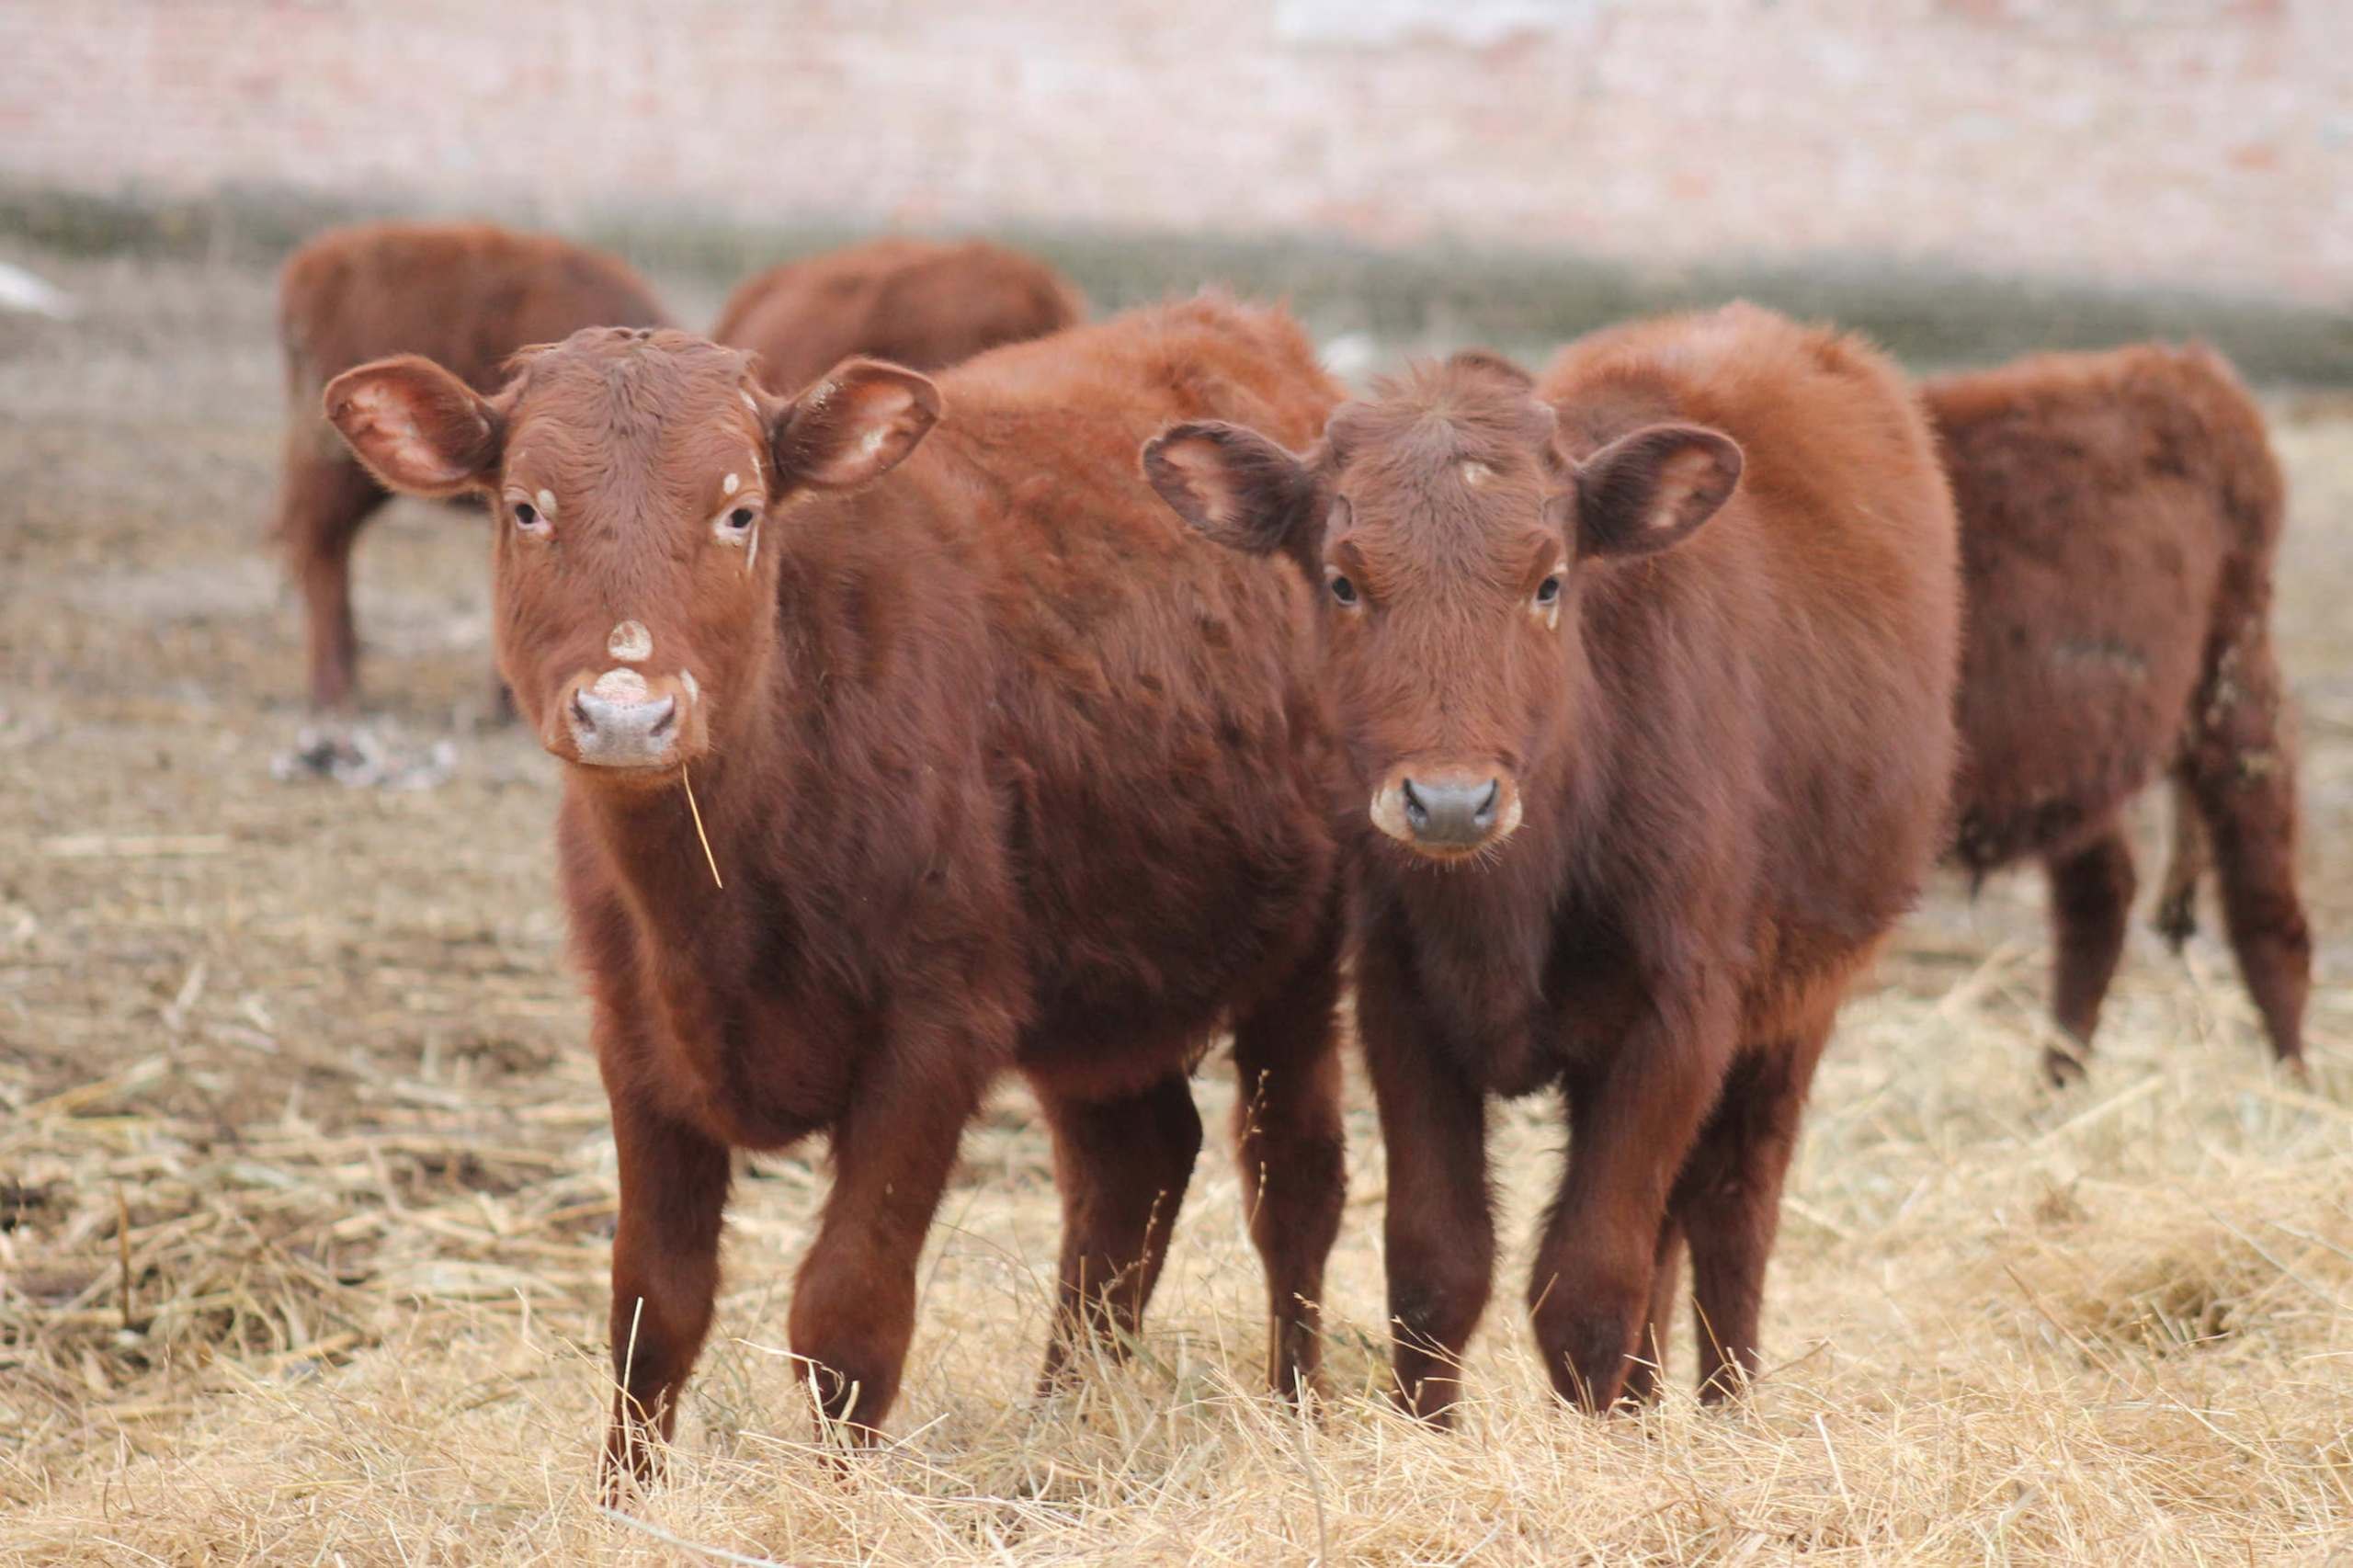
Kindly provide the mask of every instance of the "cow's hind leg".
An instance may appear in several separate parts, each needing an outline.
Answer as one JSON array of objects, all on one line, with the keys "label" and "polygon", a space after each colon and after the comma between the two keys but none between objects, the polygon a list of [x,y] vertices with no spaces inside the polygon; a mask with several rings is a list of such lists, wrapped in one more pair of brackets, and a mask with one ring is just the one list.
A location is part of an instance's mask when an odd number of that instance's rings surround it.
[{"label": "cow's hind leg", "polygon": [[1716,1402],[1744,1391],[1757,1371],[1761,1306],[1768,1262],[1776,1237],[1782,1189],[1813,1070],[1828,1038],[1833,1017],[1825,1016],[1787,1037],[1752,1049],[1734,1067],[1679,1180],[1670,1203],[1688,1239],[1692,1265],[1694,1321],[1699,1364],[1699,1387],[1702,1400]]},{"label": "cow's hind leg", "polygon": [[1320,1312],[1326,1259],[1338,1233],[1345,1194],[1345,1140],[1341,1117],[1342,1077],[1335,1013],[1339,987],[1337,917],[1308,960],[1271,997],[1236,1021],[1234,1051],[1239,1092],[1234,1113],[1236,1152],[1252,1238],[1265,1267],[1269,1301],[1267,1378],[1276,1392],[1292,1396],[1313,1389],[1321,1364]]},{"label": "cow's hind leg", "polygon": [[2203,690],[2188,765],[2189,779],[2211,841],[2226,932],[2277,1058],[2301,1070],[2302,1060],[2302,1020],[2310,989],[2311,937],[2295,871],[2298,812],[2294,748],[2287,733],[2282,681],[2268,639],[2257,631],[2233,644]]},{"label": "cow's hind leg", "polygon": [[1041,1392],[1049,1392],[1070,1379],[1085,1348],[1119,1360],[1128,1354],[1158,1277],[1203,1136],[1188,1077],[1174,1073],[1134,1093],[1107,1099],[1076,1099],[1035,1084],[1051,1127],[1064,1223],[1056,1314],[1040,1380]]}]

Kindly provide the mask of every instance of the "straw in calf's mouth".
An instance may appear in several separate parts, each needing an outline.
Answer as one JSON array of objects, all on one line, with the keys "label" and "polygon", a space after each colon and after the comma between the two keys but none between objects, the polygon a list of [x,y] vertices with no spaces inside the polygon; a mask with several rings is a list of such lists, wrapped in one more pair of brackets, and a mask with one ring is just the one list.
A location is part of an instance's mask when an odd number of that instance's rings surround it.
[{"label": "straw in calf's mouth", "polygon": [[680,771],[682,783],[700,843],[716,887],[723,891],[724,884],[720,872],[701,819],[686,766],[682,763]]}]

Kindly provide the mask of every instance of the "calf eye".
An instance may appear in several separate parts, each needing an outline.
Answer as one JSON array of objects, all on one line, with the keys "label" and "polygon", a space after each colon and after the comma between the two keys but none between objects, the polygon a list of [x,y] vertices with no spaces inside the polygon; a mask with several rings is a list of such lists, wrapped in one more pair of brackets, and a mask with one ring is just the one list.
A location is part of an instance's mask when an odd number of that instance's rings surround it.
[{"label": "calf eye", "polygon": [[529,502],[518,501],[513,504],[514,519],[517,528],[526,533],[539,534],[548,531],[549,526],[537,508]]},{"label": "calf eye", "polygon": [[1329,580],[1329,588],[1335,599],[1343,606],[1353,606],[1359,602],[1359,595],[1356,586],[1347,576],[1335,574]]},{"label": "calf eye", "polygon": [[728,527],[738,531],[748,529],[755,523],[757,515],[752,507],[739,506],[727,515],[725,521]]},{"label": "calf eye", "polygon": [[1546,577],[1540,585],[1535,596],[1536,606],[1540,608],[1550,608],[1558,602],[1562,588],[1561,578],[1556,574]]}]

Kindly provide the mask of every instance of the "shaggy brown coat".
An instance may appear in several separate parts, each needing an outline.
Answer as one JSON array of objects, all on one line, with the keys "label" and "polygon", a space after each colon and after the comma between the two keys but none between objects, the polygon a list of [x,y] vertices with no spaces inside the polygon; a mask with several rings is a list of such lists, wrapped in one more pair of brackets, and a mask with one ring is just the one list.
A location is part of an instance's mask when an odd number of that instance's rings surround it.
[{"label": "shaggy brown coat", "polygon": [[[621,1182],[611,1332],[619,1382],[607,1473],[648,1469],[647,1423],[665,1433],[711,1317],[731,1147],[774,1148],[828,1133],[837,1177],[796,1286],[789,1332],[828,1420],[868,1433],[891,1409],[915,1316],[917,1256],[967,1122],[996,1074],[1023,1072],[1050,1120],[1065,1214],[1061,1314],[1045,1363],[1051,1379],[1089,1337],[1115,1354],[1139,1324],[1201,1136],[1186,1078],[1222,1020],[1233,1021],[1248,1223],[1267,1267],[1271,1381],[1284,1391],[1314,1375],[1322,1266],[1338,1227],[1344,1175],[1334,1015],[1340,915],[1310,608],[1296,577],[1207,545],[1169,518],[1133,470],[1137,443],[1173,418],[1222,415],[1309,439],[1336,398],[1299,328],[1279,312],[1201,299],[985,355],[933,383],[904,369],[853,359],[791,400],[758,389],[745,354],[676,334],[585,333],[529,358],[490,400],[415,358],[355,370],[328,390],[335,420],[387,481],[417,490],[486,489],[503,499],[494,584],[498,655],[524,714],[568,767],[559,827],[564,892],[595,1002],[595,1039],[614,1115]],[[646,767],[584,767],[584,713],[615,695],[665,704]]]},{"label": "shaggy brown coat", "polygon": [[278,285],[278,329],[290,399],[276,535],[303,597],[307,619],[311,701],[322,710],[346,709],[356,695],[357,639],[350,597],[350,555],[357,535],[388,495],[318,415],[323,389],[336,374],[365,362],[405,352],[429,357],[485,393],[503,384],[506,358],[527,345],[557,341],[583,327],[662,325],[667,318],[645,282],[620,260],[551,236],[519,233],[487,224],[385,222],[335,229],[308,241],[284,265]]},{"label": "shaggy brown coat", "polygon": [[2230,941],[2278,1059],[2300,1064],[2312,946],[2296,880],[2297,798],[2291,716],[2269,631],[2273,573],[2286,495],[2259,412],[2227,364],[2210,350],[2144,346],[2105,353],[2047,356],[1929,383],[1924,391],[1961,513],[1968,613],[1959,714],[1964,754],[1955,790],[1955,858],[1975,875],[2031,857],[2045,865],[2057,946],[2052,1011],[2068,1041],[2046,1053],[2054,1078],[2078,1074],[2122,947],[2137,878],[2120,812],[2161,772],[2175,780],[2176,847],[2156,923],[2177,948],[2194,928],[2194,892],[2211,855]]},{"label": "shaggy brown coat", "polygon": [[771,391],[786,394],[804,387],[833,364],[852,355],[867,355],[924,371],[944,369],[993,347],[1047,335],[1085,319],[1085,301],[1074,286],[1043,261],[984,240],[951,243],[892,236],[770,267],[737,286],[710,334],[715,340],[758,354],[760,381]]},{"label": "shaggy brown coat", "polygon": [[1322,445],[1302,458],[1232,426],[1180,426],[1147,449],[1162,494],[1197,526],[1249,549],[1289,551],[1323,583],[1325,676],[1344,748],[1358,1019],[1388,1147],[1387,1261],[1398,1400],[1438,1422],[1457,1396],[1461,1355],[1488,1299],[1495,1250],[1484,1139],[1487,1096],[1560,1092],[1573,1133],[1563,1181],[1538,1244],[1527,1297],[1545,1363],[1561,1394],[1594,1410],[1651,1392],[1688,1239],[1707,1393],[1720,1396],[1755,1369],[1762,1283],[1802,1102],[1842,995],[1915,894],[1939,846],[1951,767],[1959,595],[1952,507],[1916,398],[1890,362],[1856,340],[1741,306],[1604,332],[1566,347],[1540,382],[1483,354],[1426,368],[1335,415]]}]

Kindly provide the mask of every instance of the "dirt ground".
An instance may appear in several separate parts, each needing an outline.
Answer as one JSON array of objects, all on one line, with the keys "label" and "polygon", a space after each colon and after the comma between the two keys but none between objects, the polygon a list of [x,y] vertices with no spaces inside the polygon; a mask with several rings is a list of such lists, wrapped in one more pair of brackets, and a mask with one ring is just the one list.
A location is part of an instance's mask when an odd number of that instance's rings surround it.
[{"label": "dirt ground", "polygon": [[[299,615],[262,543],[282,411],[264,272],[188,262],[75,261],[6,248],[81,297],[78,323],[0,322],[0,1562],[2353,1562],[2353,402],[2284,394],[2272,403],[2295,494],[2278,622],[2304,719],[2307,891],[2320,943],[2309,1090],[2272,1074],[2224,949],[2209,929],[2179,961],[2136,927],[2089,1084],[2056,1096],[2037,1081],[2045,956],[2038,881],[1942,882],[1847,1019],[1820,1082],[1770,1286],[1768,1377],[1749,1410],[1710,1415],[1679,1392],[1654,1415],[1597,1424],[1554,1409],[1528,1348],[1516,1246],[1472,1362],[1478,1395],[1461,1436],[1427,1437],[1380,1407],[1381,1152],[1361,1089],[1351,1110],[1351,1201],[1329,1300],[1336,1399],[1319,1429],[1257,1399],[1262,1305],[1226,1151],[1205,1153],[1141,1362],[1043,1406],[1027,1395],[1051,1298],[1055,1216],[1044,1138],[1011,1092],[973,1132],[938,1231],[893,1447],[842,1472],[815,1450],[781,1346],[790,1277],[824,1185],[820,1149],[756,1161],[733,1210],[728,1286],[669,1483],[631,1520],[601,1513],[592,1486],[614,1159],[551,881],[554,767],[524,735],[479,726],[489,687],[483,524],[471,515],[403,503],[366,540],[357,577],[371,722],[416,789],[279,782],[271,767],[302,728]],[[1525,1237],[1556,1166],[1552,1118],[1536,1105],[1506,1115],[1498,1165],[1511,1234]],[[2154,800],[2139,826],[2154,886],[2162,825]],[[1213,1063],[1200,1095],[1222,1116],[1232,1090]]]}]

